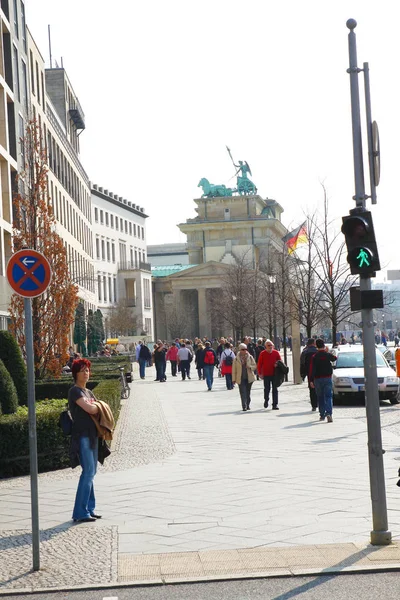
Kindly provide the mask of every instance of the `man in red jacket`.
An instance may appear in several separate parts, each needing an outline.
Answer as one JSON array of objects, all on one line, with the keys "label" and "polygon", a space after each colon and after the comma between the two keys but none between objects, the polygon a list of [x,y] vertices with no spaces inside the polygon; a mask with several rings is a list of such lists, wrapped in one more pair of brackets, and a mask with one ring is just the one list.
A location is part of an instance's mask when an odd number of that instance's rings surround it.
[{"label": "man in red jacket", "polygon": [[272,410],[279,410],[278,403],[278,391],[274,376],[274,371],[278,360],[281,360],[281,355],[274,347],[274,345],[271,340],[267,339],[265,343],[265,349],[260,353],[257,366],[257,371],[259,375],[264,382],[264,408],[268,408],[270,390],[272,384],[272,401],[273,403]]}]

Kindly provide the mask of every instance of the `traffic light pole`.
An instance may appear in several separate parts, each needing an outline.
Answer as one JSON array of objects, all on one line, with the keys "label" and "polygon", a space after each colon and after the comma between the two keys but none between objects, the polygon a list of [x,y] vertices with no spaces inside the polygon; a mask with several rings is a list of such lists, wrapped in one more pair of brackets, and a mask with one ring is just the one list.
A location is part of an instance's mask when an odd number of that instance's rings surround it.
[{"label": "traffic light pole", "polygon": [[[388,522],[384,470],[379,401],[373,315],[372,309],[365,309],[361,310],[362,317],[364,362],[366,410],[367,420],[370,487],[372,506],[373,529],[370,535],[371,545],[387,545],[391,543],[391,533],[388,529]],[[350,31],[348,36],[349,42],[349,70],[350,78],[353,146],[356,206],[364,210],[366,201],[364,181],[361,126],[358,76],[356,40],[354,30],[357,24],[354,19],[349,19],[346,24]],[[360,286],[361,292],[371,290],[371,278],[360,276]]]}]

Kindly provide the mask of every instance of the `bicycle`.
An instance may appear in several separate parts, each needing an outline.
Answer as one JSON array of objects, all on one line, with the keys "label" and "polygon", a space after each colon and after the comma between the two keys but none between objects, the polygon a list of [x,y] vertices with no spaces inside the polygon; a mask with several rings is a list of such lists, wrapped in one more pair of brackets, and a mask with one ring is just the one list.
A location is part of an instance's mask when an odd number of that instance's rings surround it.
[{"label": "bicycle", "polygon": [[120,375],[119,382],[120,380],[121,392],[121,399],[128,399],[130,395],[130,388],[127,382],[125,373],[124,372],[124,367],[119,367]]}]

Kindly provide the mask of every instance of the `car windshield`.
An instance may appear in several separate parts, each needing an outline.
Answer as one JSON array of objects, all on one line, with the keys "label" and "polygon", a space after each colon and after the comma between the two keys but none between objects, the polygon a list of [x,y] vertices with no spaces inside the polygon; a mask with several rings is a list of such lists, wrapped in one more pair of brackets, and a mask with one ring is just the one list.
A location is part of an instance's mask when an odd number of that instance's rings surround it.
[{"label": "car windshield", "polygon": [[[363,368],[364,364],[364,358],[362,352],[349,352],[345,353],[339,353],[337,358],[336,365],[336,369],[345,368]],[[378,350],[376,356],[377,367],[388,367],[383,356]]]}]

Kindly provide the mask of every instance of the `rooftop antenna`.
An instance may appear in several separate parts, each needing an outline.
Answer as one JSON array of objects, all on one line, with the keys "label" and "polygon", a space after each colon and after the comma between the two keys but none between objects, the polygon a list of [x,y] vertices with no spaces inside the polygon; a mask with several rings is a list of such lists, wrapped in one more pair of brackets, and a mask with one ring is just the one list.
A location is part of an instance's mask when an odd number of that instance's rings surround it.
[{"label": "rooftop antenna", "polygon": [[52,68],[52,59],[51,42],[51,36],[50,25],[48,25],[48,30],[49,48],[50,64],[50,68]]}]

